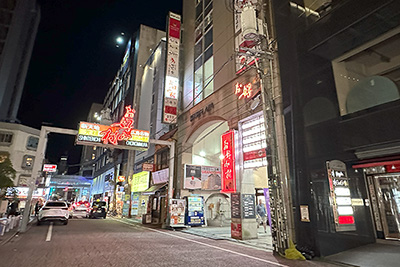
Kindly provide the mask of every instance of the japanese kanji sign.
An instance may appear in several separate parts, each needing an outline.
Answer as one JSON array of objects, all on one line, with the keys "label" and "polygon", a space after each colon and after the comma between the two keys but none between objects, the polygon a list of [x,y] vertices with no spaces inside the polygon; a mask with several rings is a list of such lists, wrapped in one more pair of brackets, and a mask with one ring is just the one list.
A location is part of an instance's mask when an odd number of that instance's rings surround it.
[{"label": "japanese kanji sign", "polygon": [[232,130],[225,133],[221,136],[221,153],[223,157],[221,161],[222,178],[221,181],[221,192],[228,193],[236,193],[236,183],[235,160],[235,132]]},{"label": "japanese kanji sign", "polygon": [[164,94],[163,121],[161,122],[170,124],[177,123],[177,107],[178,103],[179,81],[179,56],[180,36],[181,16],[170,12],[168,20],[167,47],[166,51],[167,55],[165,83]]},{"label": "japanese kanji sign", "polygon": [[149,135],[148,131],[133,129],[132,126],[134,122],[134,118],[135,110],[129,106],[125,107],[126,112],[119,122],[109,126],[86,122],[80,122],[76,144],[87,145],[92,145],[106,147],[125,149],[142,150],[148,150]]}]

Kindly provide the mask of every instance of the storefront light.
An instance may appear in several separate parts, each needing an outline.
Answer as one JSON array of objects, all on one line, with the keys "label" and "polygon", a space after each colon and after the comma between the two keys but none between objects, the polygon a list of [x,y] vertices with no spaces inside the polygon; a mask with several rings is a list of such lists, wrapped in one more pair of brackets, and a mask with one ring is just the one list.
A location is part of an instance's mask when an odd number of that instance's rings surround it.
[{"label": "storefront light", "polygon": [[224,159],[224,155],[220,154],[222,155],[219,155],[219,159],[222,160]]},{"label": "storefront light", "polygon": [[354,211],[353,213],[353,209],[352,206],[338,206],[337,211],[338,209],[338,214],[341,215],[353,215]]},{"label": "storefront light", "polygon": [[350,196],[350,192],[349,188],[343,187],[337,187],[334,189],[336,196]]},{"label": "storefront light", "polygon": [[336,203],[339,205],[351,205],[351,198],[349,197],[337,197],[336,199]]},{"label": "storefront light", "polygon": [[206,155],[207,154],[203,151],[200,151],[199,155],[202,157],[205,157]]}]

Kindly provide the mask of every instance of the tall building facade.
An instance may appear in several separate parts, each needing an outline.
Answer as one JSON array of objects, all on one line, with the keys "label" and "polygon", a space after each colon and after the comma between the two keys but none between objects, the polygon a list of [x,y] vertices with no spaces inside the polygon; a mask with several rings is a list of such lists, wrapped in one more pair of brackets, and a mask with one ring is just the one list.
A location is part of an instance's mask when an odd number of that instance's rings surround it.
[{"label": "tall building facade", "polygon": [[[165,36],[164,32],[141,24],[138,30],[127,43],[121,66],[118,70],[104,99],[100,123],[109,124],[119,121],[126,111],[125,107],[129,105],[140,114],[141,96],[142,92],[145,97],[151,97],[147,100],[152,102],[153,94],[153,88],[148,88],[147,92],[141,89],[143,84],[142,80],[144,76],[145,68],[148,71],[155,71],[150,69],[152,66],[145,67],[151,55],[158,55],[162,48],[162,41],[161,46],[157,46]],[[93,177],[94,177],[92,194],[94,199],[106,199],[112,204],[116,204],[116,208],[121,212],[124,204],[122,199],[123,187],[116,186],[116,177],[120,176],[124,176],[128,177],[129,168],[133,174],[134,164],[128,164],[129,154],[135,153],[127,150],[111,149],[100,147],[96,149],[93,166]],[[139,121],[137,113],[134,118],[134,123],[133,128],[137,129]],[[142,104],[142,109],[150,107],[149,103],[147,102]],[[150,129],[150,123],[148,120],[146,128]],[[144,116],[148,116],[147,111],[142,111]],[[109,116],[106,123],[103,116]],[[152,127],[158,127],[155,123]],[[110,208],[115,208],[115,205]],[[157,71],[163,71],[162,69]]]},{"label": "tall building facade", "polygon": [[21,97],[36,35],[40,19],[40,9],[36,0],[5,0],[0,2],[0,121],[6,121],[13,122],[17,121],[17,115]]},{"label": "tall building facade", "polygon": [[306,247],[320,255],[328,255],[373,242],[381,238],[398,240],[400,236],[400,200],[398,179],[400,171],[400,152],[399,148],[400,112],[399,82],[400,58],[398,46],[400,38],[400,3],[396,1],[361,1],[357,0],[343,1],[288,1],[274,0],[267,3],[272,7],[277,38],[269,41],[277,43],[290,161],[290,171],[293,191],[293,205],[298,247]]},{"label": "tall building facade", "polygon": [[[183,5],[183,20],[181,70],[181,111],[178,117],[177,144],[177,162],[176,191],[179,198],[195,196],[203,197],[206,224],[210,226],[226,226],[232,229],[232,237],[240,239],[252,239],[258,237],[256,217],[254,212],[256,202],[267,203],[263,190],[268,187],[268,181],[265,134],[265,129],[261,105],[252,104],[260,95],[260,81],[255,68],[246,67],[239,51],[240,45],[246,45],[233,5],[228,1],[196,0],[184,0]],[[248,205],[250,212],[242,212],[238,205],[241,200],[243,205]],[[249,59],[249,66],[255,63]],[[243,7],[237,6],[240,11]]]}]

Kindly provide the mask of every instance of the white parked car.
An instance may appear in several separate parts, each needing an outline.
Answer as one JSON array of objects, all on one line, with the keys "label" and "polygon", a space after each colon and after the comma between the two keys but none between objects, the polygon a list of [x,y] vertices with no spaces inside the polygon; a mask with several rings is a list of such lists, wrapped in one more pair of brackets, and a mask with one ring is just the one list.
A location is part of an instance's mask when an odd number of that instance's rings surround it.
[{"label": "white parked car", "polygon": [[47,201],[45,204],[39,211],[37,222],[38,225],[45,221],[59,221],[63,222],[64,225],[68,224],[69,212],[67,203],[63,201]]}]

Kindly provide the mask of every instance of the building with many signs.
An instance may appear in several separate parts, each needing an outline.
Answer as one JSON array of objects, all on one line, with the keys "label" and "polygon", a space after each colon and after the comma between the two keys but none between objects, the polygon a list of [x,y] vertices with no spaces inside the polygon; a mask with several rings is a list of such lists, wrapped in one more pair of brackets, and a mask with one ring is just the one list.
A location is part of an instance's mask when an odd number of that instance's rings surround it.
[{"label": "building with many signs", "polygon": [[[222,1],[203,0],[205,1],[191,0],[183,2],[183,20],[185,29],[182,33],[181,77],[182,93],[180,106],[181,112],[178,117],[177,144],[178,161],[176,186],[178,198],[186,198],[189,203],[192,198],[202,197],[205,225],[228,227],[232,229],[232,237],[240,239],[257,238],[259,234],[257,229],[255,203],[261,200],[265,205],[264,189],[268,189],[266,158],[265,126],[260,102],[260,79],[255,68],[248,67],[254,65],[254,57],[242,56],[242,47],[251,46],[244,38],[242,29],[235,14],[243,8],[239,5],[234,13],[233,7]],[[191,208],[188,203],[189,214]]]},{"label": "building with many signs", "polygon": [[[245,239],[257,237],[256,220],[251,212],[255,199],[267,203],[267,213],[273,215],[271,233],[275,248],[281,249],[287,246],[289,237],[308,254],[328,255],[362,245],[375,242],[379,238],[399,240],[400,189],[398,184],[399,174],[399,69],[398,50],[400,5],[399,1],[361,1],[305,0],[301,1],[279,0],[239,0],[235,1],[185,0],[183,4],[183,18],[184,24],[180,82],[182,90],[177,136],[178,144],[177,197],[200,196],[204,198],[204,208],[209,225],[222,218],[223,224],[230,224],[233,237]],[[269,166],[275,148],[285,151],[287,145],[287,152],[279,155],[278,165],[283,166],[277,176],[266,170],[265,165]],[[221,183],[210,188],[204,169],[220,167]],[[265,97],[264,105],[273,107],[275,121],[265,121],[262,111],[268,112],[258,95],[261,89],[273,94]],[[271,140],[265,133],[271,125],[277,126],[276,139],[280,144],[276,147],[267,141]],[[268,192],[279,191],[284,193],[273,200],[268,198]],[[279,211],[286,205],[287,210],[279,215]]]},{"label": "building with many signs", "polygon": [[[77,140],[97,148],[94,153],[93,165],[93,186],[92,197],[98,199],[104,199],[108,201],[111,209],[118,208],[119,213],[125,212],[124,216],[129,214],[126,205],[129,201],[129,197],[125,199],[125,193],[123,185],[127,183],[128,168],[133,169],[128,163],[129,153],[125,148],[132,149],[147,150],[149,135],[146,136],[147,142],[140,141],[141,137],[137,136],[135,140],[127,140],[122,143],[118,142],[113,142],[115,136],[109,135],[107,141],[102,140],[101,131],[113,131],[113,127],[107,127],[107,125],[125,125],[123,119],[128,114],[133,123],[128,126],[138,129],[138,114],[140,111],[140,106],[142,79],[145,70],[144,66],[163,37],[165,37],[165,33],[159,30],[141,24],[139,29],[127,43],[121,66],[117,71],[117,73],[105,97],[102,110],[98,116],[101,120],[98,122],[99,128],[94,136],[89,127],[95,127],[94,123],[80,125],[86,127],[85,133],[81,135],[82,140]],[[137,130],[139,135],[149,131],[143,131]]]}]

